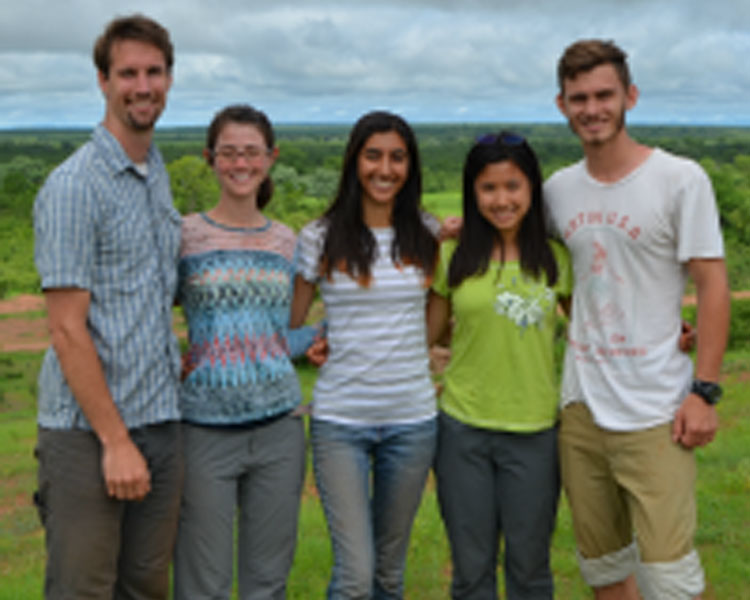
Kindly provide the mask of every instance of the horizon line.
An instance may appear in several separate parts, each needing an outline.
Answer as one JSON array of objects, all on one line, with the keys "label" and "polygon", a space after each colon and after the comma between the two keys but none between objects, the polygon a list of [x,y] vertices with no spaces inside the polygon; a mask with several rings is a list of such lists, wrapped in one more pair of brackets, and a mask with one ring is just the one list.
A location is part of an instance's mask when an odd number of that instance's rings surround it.
[{"label": "horizon line", "polygon": [[[568,123],[561,121],[552,121],[544,120],[534,121],[488,120],[419,120],[410,119],[409,123],[414,126],[463,126],[500,125],[512,124],[522,126],[548,125],[568,128]],[[689,123],[673,121],[658,122],[654,121],[629,121],[627,127],[675,127],[728,129],[733,128],[745,129],[750,128],[750,122],[723,123],[709,122],[699,122]],[[27,131],[90,131],[98,123],[90,124],[19,124],[9,125],[0,123],[0,132]],[[277,121],[273,123],[273,127],[351,127],[355,123],[348,121],[293,121]],[[205,129],[209,124],[187,123],[171,123],[155,126],[155,132],[175,129],[192,128]]]}]

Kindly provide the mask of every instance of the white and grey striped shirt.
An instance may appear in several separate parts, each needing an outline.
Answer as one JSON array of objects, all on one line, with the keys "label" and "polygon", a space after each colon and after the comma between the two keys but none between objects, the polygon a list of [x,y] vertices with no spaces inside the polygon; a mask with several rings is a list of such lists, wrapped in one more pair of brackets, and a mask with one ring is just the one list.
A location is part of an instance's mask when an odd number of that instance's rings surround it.
[{"label": "white and grey striped shirt", "polygon": [[318,284],[325,307],[328,324],[329,358],[321,369],[314,390],[313,417],[346,424],[367,425],[402,424],[417,422],[431,418],[436,414],[436,401],[429,371],[425,324],[426,287],[422,271],[412,265],[394,265],[390,255],[394,231],[390,228],[371,229],[378,243],[370,284],[365,288],[344,272],[334,271],[330,279],[320,276],[319,263],[326,227],[318,220],[304,227],[298,237],[296,270],[305,280]]}]

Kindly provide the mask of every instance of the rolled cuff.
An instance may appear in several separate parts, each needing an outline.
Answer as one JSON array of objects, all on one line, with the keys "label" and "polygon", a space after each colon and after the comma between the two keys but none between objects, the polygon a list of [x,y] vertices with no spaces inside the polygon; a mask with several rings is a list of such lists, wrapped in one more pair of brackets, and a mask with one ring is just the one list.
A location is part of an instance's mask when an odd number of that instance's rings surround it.
[{"label": "rolled cuff", "polygon": [[638,564],[638,551],[635,542],[617,551],[595,558],[585,558],[576,550],[578,560],[581,573],[587,584],[592,587],[602,587],[623,581],[629,576],[635,572]]},{"label": "rolled cuff", "polygon": [[704,592],[705,584],[704,574],[697,551],[694,550],[676,561],[652,563],[642,563],[638,566],[637,577],[640,591],[644,600],[691,600]]}]

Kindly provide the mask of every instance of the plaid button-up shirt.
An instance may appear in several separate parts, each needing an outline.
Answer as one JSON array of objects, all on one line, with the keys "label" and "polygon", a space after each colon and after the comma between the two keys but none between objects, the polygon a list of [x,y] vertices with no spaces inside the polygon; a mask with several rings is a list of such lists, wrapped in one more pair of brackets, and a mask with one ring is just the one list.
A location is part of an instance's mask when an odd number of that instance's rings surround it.
[{"label": "plaid button-up shirt", "polygon": [[[180,216],[173,207],[168,178],[161,156],[153,144],[148,153],[145,172],[128,157],[116,139],[101,124],[94,131],[91,139],[51,173],[37,197],[34,207],[35,261],[43,289],[76,288],[89,290],[91,297],[87,324],[102,364],[110,391],[127,427],[132,428],[179,418],[177,391],[179,370],[179,352],[171,324],[171,311],[175,294],[180,232]],[[54,349],[50,347],[44,359],[39,378],[38,423],[45,427],[63,429],[90,427],[67,385]]]}]

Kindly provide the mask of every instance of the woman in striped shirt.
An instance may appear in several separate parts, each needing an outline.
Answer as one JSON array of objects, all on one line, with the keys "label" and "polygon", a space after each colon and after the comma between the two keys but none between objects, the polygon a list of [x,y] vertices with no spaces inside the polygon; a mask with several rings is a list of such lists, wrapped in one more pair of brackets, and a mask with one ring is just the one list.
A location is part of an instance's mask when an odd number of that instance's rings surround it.
[{"label": "woman in striped shirt", "polygon": [[385,111],[363,115],[350,134],[336,198],[322,217],[306,226],[298,236],[295,293],[292,308],[292,327],[302,324],[315,293],[319,288],[327,316],[329,355],[318,376],[312,408],[311,434],[315,475],[332,541],[334,564],[327,598],[401,598],[409,534],[435,450],[436,426],[436,402],[428,366],[424,309],[436,259],[438,221],[422,212],[420,163],[415,137],[405,120]]}]

